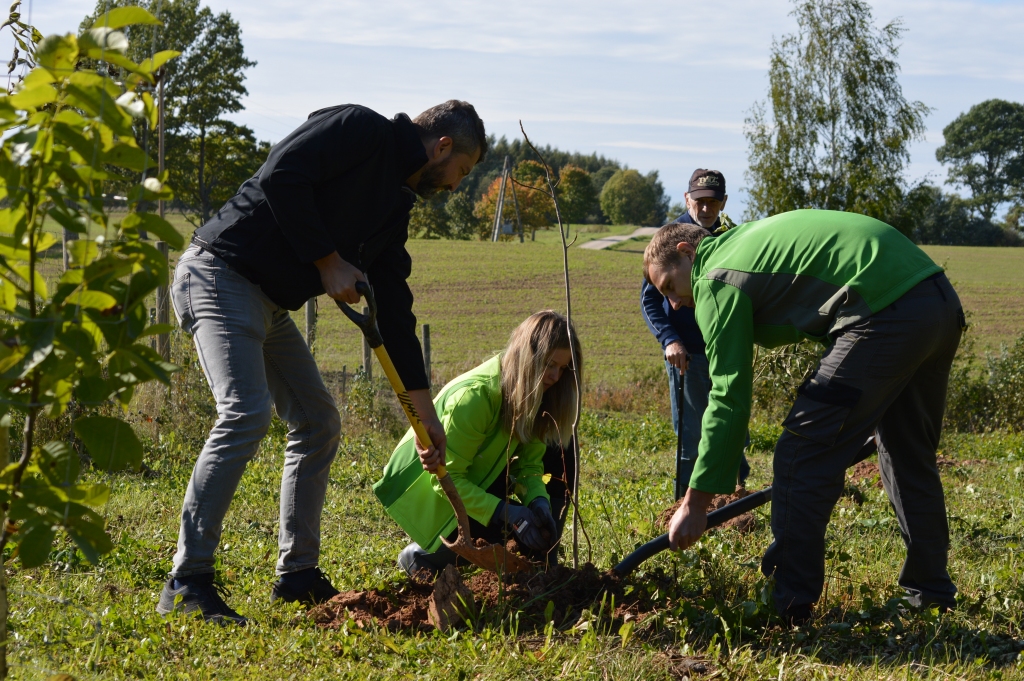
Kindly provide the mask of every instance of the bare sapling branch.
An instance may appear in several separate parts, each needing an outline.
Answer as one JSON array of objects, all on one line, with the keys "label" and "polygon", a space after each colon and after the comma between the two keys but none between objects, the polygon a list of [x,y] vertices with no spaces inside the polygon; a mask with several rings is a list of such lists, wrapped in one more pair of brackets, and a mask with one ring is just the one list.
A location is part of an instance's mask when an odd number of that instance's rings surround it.
[{"label": "bare sapling branch", "polygon": [[[563,265],[566,311],[574,380],[576,387],[576,397],[571,441],[575,466],[572,496],[573,496],[574,518],[572,533],[573,551],[573,567],[579,569],[579,529],[581,521],[579,506],[580,455],[578,429],[581,413],[582,400],[581,367],[576,351],[575,329],[573,325],[568,258],[568,250],[571,245],[567,238],[568,225],[563,224],[556,191],[556,185],[550,165],[528,137],[520,119],[520,128],[526,142],[536,155],[544,168],[545,178],[548,189],[547,193],[552,200],[563,251]],[[588,538],[588,563],[592,560],[591,546]]]}]

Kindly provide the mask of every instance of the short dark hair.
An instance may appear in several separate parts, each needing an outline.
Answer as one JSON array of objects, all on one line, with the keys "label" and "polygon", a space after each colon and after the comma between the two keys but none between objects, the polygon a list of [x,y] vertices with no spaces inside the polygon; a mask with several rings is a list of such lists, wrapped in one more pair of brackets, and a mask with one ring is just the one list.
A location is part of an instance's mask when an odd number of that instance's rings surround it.
[{"label": "short dark hair", "polygon": [[681,257],[677,249],[677,245],[682,242],[688,243],[696,249],[704,238],[711,236],[710,232],[699,225],[673,222],[663,226],[656,232],[645,249],[643,260],[643,269],[645,278],[650,283],[649,272],[649,267],[652,263],[662,267],[674,265],[681,261]]},{"label": "short dark hair", "polygon": [[471,154],[478,149],[480,153],[478,163],[483,161],[488,145],[484,124],[471,103],[452,99],[428,109],[412,120],[424,138],[438,139],[449,136],[454,142],[453,152]]}]

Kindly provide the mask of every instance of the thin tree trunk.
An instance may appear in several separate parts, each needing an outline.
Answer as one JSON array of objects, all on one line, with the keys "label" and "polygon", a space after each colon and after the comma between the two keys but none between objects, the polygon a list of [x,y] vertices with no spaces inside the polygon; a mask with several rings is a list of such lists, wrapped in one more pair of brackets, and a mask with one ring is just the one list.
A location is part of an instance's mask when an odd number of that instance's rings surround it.
[{"label": "thin tree trunk", "polygon": [[205,144],[206,130],[204,126],[200,127],[199,144],[198,183],[199,204],[201,224],[205,224],[208,218],[209,212],[205,182]]}]

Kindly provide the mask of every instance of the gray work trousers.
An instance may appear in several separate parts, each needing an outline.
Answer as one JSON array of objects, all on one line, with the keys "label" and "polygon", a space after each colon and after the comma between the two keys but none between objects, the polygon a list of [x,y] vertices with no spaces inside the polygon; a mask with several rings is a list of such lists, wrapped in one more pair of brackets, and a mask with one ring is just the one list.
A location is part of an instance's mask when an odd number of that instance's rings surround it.
[{"label": "gray work trousers", "polygon": [[214,552],[220,540],[223,521],[246,466],[255,456],[271,422],[273,406],[288,428],[280,496],[279,549],[276,570],[278,575],[316,566],[319,560],[321,515],[325,499],[329,470],[340,441],[340,416],[306,343],[287,311],[274,303],[255,285],[210,252],[191,245],[179,259],[170,293],[177,319],[184,330],[193,336],[200,362],[216,401],[217,420],[196,462],[183,502],[177,550],[173,560],[172,577],[214,572]]},{"label": "gray work trousers", "polygon": [[894,510],[908,552],[898,579],[912,605],[954,606],[956,589],[947,571],[948,527],[943,490],[936,462],[950,368],[962,335],[963,317],[961,302],[944,274],[920,283],[890,306],[844,330],[824,354],[814,374],[802,385],[775,450],[771,524],[774,538],[762,561],[763,574],[775,577],[774,598],[780,612],[808,607],[821,597],[825,576],[825,538],[827,522],[844,488],[845,471],[868,436],[876,432],[882,482]]}]

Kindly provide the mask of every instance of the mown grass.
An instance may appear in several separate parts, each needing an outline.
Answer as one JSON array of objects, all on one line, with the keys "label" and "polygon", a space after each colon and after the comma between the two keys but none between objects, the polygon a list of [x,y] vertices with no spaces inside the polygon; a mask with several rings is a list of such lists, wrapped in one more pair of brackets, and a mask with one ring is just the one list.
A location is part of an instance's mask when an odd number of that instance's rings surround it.
[{"label": "mown grass", "polygon": [[[271,606],[284,428],[278,421],[245,475],[225,526],[217,567],[232,594],[228,600],[253,621],[247,630],[210,626],[182,618],[160,619],[153,609],[174,552],[181,499],[213,411],[187,338],[175,332],[176,359],[185,366],[167,400],[161,392],[141,394],[131,414],[146,440],[147,474],[103,477],[114,488],[106,511],[116,549],[97,566],[90,566],[68,542],[60,545],[45,569],[10,571],[13,678],[43,678],[60,670],[85,678],[221,679],[226,678],[537,678],[680,679],[688,658],[707,662],[706,677],[747,679],[1024,678],[1021,625],[1024,594],[1019,546],[1024,532],[1024,435],[945,435],[941,448],[952,464],[942,469],[952,526],[951,572],[960,589],[961,609],[949,615],[899,614],[896,580],[904,550],[885,495],[868,479],[840,501],[829,530],[828,589],[814,627],[786,631],[771,616],[757,562],[770,541],[766,509],[759,510],[756,530],[743,536],[730,530],[706,536],[696,550],[656,558],[633,577],[632,588],[657,590],[658,611],[628,631],[596,615],[547,627],[507,611],[486,612],[474,629],[448,635],[395,633],[350,626],[338,632],[319,631],[295,608]],[[587,382],[630,395],[613,399],[592,390],[590,405],[625,405],[632,413],[587,410],[583,424],[582,515],[590,541],[582,540],[582,555],[604,570],[655,533],[655,517],[671,502],[673,436],[668,422],[660,353],[639,315],[638,254],[571,250],[574,307],[586,357]],[[432,327],[435,382],[440,383],[502,347],[510,330],[527,314],[544,307],[562,308],[561,253],[555,232],[539,232],[536,241],[499,243],[411,241],[417,314]],[[393,559],[407,540],[370,492],[402,426],[381,385],[350,389],[344,424],[346,437],[332,470],[325,519],[322,567],[341,589],[365,589],[402,583]],[[1004,318],[1009,339],[1024,331],[1023,321],[1003,313],[1024,290],[1024,250],[953,248],[931,254],[947,266],[973,317],[979,346],[996,347],[980,338]],[[321,307],[316,354],[323,370],[359,366],[359,335],[337,310]],[[759,423],[753,428],[753,488],[768,484],[776,424]]]},{"label": "mown grass", "polygon": [[[657,679],[680,678],[686,659],[704,660],[708,677],[723,678],[1024,678],[1021,625],[1024,594],[1019,547],[1024,529],[1024,436],[1004,435],[946,437],[942,455],[956,464],[942,468],[952,528],[951,572],[960,589],[961,610],[948,615],[898,613],[896,579],[904,549],[887,500],[873,480],[865,480],[840,501],[829,530],[828,586],[816,625],[791,632],[772,619],[757,561],[770,540],[766,509],[758,510],[756,529],[747,535],[725,530],[705,537],[697,549],[652,559],[630,580],[631,588],[656,590],[657,611],[626,631],[595,607],[577,622],[535,623],[506,610],[482,614],[475,628],[447,635],[391,632],[349,626],[335,632],[317,630],[299,609],[269,604],[276,549],[279,483],[285,430],[278,421],[242,480],[224,529],[217,567],[231,593],[229,601],[253,621],[245,631],[155,615],[154,606],[174,552],[180,503],[198,443],[212,415],[200,408],[192,423],[146,425],[149,474],[103,477],[114,488],[106,510],[116,549],[98,566],[89,566],[67,542],[60,545],[46,568],[13,572],[11,582],[14,678],[41,678],[58,671],[80,678],[226,679],[233,678]],[[590,543],[582,539],[581,555],[604,570],[655,533],[654,519],[671,501],[671,423],[657,415],[587,412],[583,422],[582,516]],[[365,426],[367,404],[345,410],[346,438],[332,470],[324,519],[322,567],[341,590],[398,585],[404,578],[393,562],[407,537],[384,513],[370,491],[395,439]],[[770,452],[778,426],[755,425],[752,488],[770,482]],[[187,390],[202,378],[192,365],[175,390]]]}]

